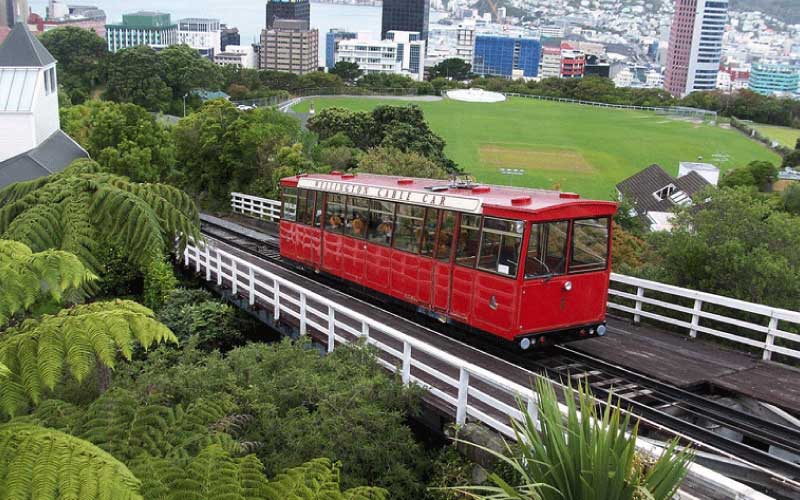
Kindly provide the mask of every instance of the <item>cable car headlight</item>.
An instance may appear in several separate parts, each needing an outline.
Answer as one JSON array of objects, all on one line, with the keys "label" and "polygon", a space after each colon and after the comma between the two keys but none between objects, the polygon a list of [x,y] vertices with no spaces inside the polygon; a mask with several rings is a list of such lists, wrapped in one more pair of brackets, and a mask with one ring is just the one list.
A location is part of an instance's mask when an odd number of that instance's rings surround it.
[{"label": "cable car headlight", "polygon": [[605,324],[602,324],[597,327],[597,335],[600,336],[604,336],[607,330],[607,328]]},{"label": "cable car headlight", "polygon": [[531,342],[530,338],[525,337],[520,340],[519,345],[522,350],[527,350],[531,347]]},{"label": "cable car headlight", "polygon": [[566,281],[563,286],[564,290],[567,291],[571,291],[572,289],[572,282],[570,281]]},{"label": "cable car headlight", "polygon": [[522,221],[516,221],[515,224],[515,230],[517,234],[523,234],[524,230],[524,222]]}]

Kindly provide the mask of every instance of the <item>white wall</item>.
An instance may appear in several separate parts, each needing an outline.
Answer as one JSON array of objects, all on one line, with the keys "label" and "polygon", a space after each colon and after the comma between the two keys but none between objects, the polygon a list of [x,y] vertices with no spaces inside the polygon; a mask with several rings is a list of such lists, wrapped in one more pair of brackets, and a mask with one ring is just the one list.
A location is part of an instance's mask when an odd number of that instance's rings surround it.
[{"label": "white wall", "polygon": [[30,150],[36,147],[36,134],[33,115],[29,113],[2,113],[0,116],[0,162]]}]

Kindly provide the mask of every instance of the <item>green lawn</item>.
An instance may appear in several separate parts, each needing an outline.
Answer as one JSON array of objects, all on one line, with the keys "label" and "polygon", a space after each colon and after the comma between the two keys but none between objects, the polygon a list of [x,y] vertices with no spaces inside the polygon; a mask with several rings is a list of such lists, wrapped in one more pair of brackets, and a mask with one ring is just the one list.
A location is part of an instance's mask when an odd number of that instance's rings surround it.
[{"label": "green lawn", "polygon": [[[577,192],[584,196],[604,199],[614,195],[614,184],[656,162],[673,174],[677,174],[679,161],[696,161],[699,156],[725,170],[756,160],[766,160],[779,163],[778,155],[735,130],[674,120],[646,112],[607,109],[513,98],[505,102],[489,104],[451,101],[417,102],[434,131],[447,141],[446,154],[481,182],[558,189]],[[336,106],[365,111],[382,104],[405,104],[402,100],[387,100],[348,98],[321,98],[313,100],[316,110]],[[502,167],[525,170],[523,175],[507,175],[500,172]],[[295,106],[295,111],[307,112],[309,100]]]},{"label": "green lawn", "polygon": [[757,124],[755,123],[749,123],[750,126],[755,129],[763,135],[785,146],[793,149],[795,147],[797,139],[800,138],[800,129]]}]

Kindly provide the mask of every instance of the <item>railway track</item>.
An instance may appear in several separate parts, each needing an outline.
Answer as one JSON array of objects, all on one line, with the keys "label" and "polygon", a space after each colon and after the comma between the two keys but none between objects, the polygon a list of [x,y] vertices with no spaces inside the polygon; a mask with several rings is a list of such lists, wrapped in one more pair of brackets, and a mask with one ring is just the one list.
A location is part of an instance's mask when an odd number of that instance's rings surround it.
[{"label": "railway track", "polygon": [[[536,371],[557,382],[564,383],[569,381],[574,387],[579,381],[589,385],[600,402],[610,399],[639,418],[642,426],[680,438],[698,449],[738,461],[755,472],[751,477],[761,476],[755,483],[763,486],[771,484],[776,487],[771,490],[790,494],[785,498],[797,498],[800,494],[800,464],[775,454],[776,449],[783,457],[800,456],[800,429],[773,422],[727,406],[719,402],[582,353],[567,346],[556,346],[533,355],[499,347],[496,342],[485,338],[455,334],[458,340],[491,353],[529,370]],[[278,238],[250,229],[242,231],[234,230],[215,220],[203,217],[201,230],[206,235],[223,241],[243,251],[255,254],[292,270],[296,268],[280,259]],[[417,321],[424,326],[451,337],[455,336],[447,326],[426,318]],[[355,292],[353,297],[374,304],[374,297]],[[726,433],[714,432],[713,428],[725,428]],[[384,308],[391,312],[402,313],[393,307]],[[741,436],[741,440],[731,439],[730,434]]]}]

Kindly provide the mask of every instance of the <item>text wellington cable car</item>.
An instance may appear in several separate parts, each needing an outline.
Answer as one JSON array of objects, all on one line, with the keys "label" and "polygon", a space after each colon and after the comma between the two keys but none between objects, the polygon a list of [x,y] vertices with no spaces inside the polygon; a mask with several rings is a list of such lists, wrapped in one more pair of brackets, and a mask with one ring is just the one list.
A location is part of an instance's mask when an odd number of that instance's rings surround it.
[{"label": "text wellington cable car", "polygon": [[614,202],[583,200],[573,193],[472,184],[468,182],[337,173],[302,175],[282,179],[282,208],[280,224],[280,253],[284,258],[383,294],[438,318],[514,342],[524,350],[536,344],[604,334],[606,306],[610,270],[611,218],[617,209]]}]

